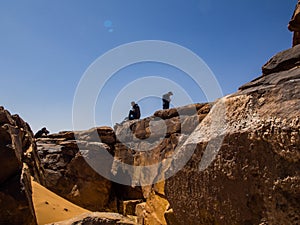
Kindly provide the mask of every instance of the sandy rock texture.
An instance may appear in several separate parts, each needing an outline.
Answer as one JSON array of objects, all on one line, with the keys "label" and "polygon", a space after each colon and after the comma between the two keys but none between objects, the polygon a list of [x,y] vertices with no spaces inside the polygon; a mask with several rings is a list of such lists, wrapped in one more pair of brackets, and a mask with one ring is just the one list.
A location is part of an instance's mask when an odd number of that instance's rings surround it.
[{"label": "sandy rock texture", "polygon": [[[181,171],[166,181],[165,188],[166,197],[172,208],[179,224],[210,224],[246,224],[300,224],[300,188],[300,70],[298,66],[299,58],[299,45],[273,57],[263,68],[264,74],[255,80],[241,87],[237,93],[225,97],[217,101],[211,111],[184,144],[177,156],[179,160],[188,151],[194,151],[193,155]],[[224,119],[212,126],[214,120],[219,117]]]},{"label": "sandy rock texture", "polygon": [[[123,124],[115,126],[115,130],[117,141],[115,147],[114,160],[112,170],[116,176],[133,186],[141,186],[144,202],[136,205],[135,214],[137,217],[137,224],[146,225],[167,224],[168,221],[175,221],[170,205],[165,195],[165,185],[166,171],[170,168],[177,151],[193,131],[201,122],[210,111],[212,104],[207,103],[205,104],[194,104],[166,110],[160,110],[155,112],[153,116],[137,121],[130,121]],[[167,219],[164,214],[168,214]]]},{"label": "sandy rock texture", "polygon": [[24,162],[25,154],[27,150],[29,150],[33,143],[33,135],[31,130],[27,123],[22,120],[18,115],[12,115],[2,107],[0,107],[0,224],[23,225],[21,224],[35,225],[36,221],[34,209],[32,201],[32,191],[31,187],[30,174],[26,164]]},{"label": "sandy rock texture", "polygon": [[[195,104],[173,109],[156,111],[153,116],[144,119],[131,121],[116,125],[114,130],[108,127],[99,127],[84,131],[64,131],[37,139],[37,146],[31,154],[31,171],[36,181],[55,193],[76,204],[91,211],[105,211],[118,212],[128,216],[139,218],[139,224],[166,224],[164,213],[170,209],[169,204],[164,195],[164,186],[165,172],[172,162],[172,156],[177,146],[181,145],[209,112],[212,104]],[[162,163],[162,167],[156,165]]]},{"label": "sandy rock texture", "polygon": [[300,182],[300,101],[300,63],[299,45],[273,56],[262,68],[263,75],[239,88],[238,92],[217,100],[213,103],[195,104],[156,112],[150,117],[117,124],[114,128],[100,127],[84,131],[71,132],[67,131],[37,139],[37,148],[32,150],[30,169],[37,181],[56,193],[72,202],[92,211],[112,211],[134,218],[135,223],[142,225],[217,224],[275,224],[300,224],[299,190]]},{"label": "sandy rock texture", "polygon": [[[98,153],[103,151],[108,153],[112,151],[112,145],[115,141],[114,133],[112,129],[107,127],[100,127],[84,131],[74,133],[69,131],[61,132],[57,134],[53,134],[37,139],[37,147],[34,151],[32,159],[32,173],[36,180],[44,186],[55,193],[80,206],[93,211],[106,211],[117,206],[110,205],[110,201],[112,185],[111,181],[100,175],[94,169],[92,165],[98,157]],[[111,168],[112,159],[106,158],[107,166]],[[75,140],[75,135],[80,136],[80,142]],[[101,136],[102,142],[99,141]]]},{"label": "sandy rock texture", "polygon": [[111,213],[96,212],[92,213],[85,213],[72,219],[55,223],[51,223],[47,225],[111,225],[115,224],[120,225],[132,225],[136,224],[134,220],[116,213]]}]

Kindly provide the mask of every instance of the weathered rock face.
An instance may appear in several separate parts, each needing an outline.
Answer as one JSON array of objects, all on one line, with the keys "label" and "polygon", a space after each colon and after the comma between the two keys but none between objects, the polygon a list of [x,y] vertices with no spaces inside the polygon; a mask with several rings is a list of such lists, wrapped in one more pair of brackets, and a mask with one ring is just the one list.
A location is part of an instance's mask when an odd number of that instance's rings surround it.
[{"label": "weathered rock face", "polygon": [[[107,127],[101,127],[79,132],[62,132],[37,139],[37,149],[33,150],[31,168],[36,180],[47,188],[74,203],[90,210],[97,211],[107,210],[120,212],[126,215],[131,214],[140,218],[141,224],[166,224],[164,214],[169,208],[169,204],[164,195],[164,183],[152,184],[164,178],[164,172],[170,165],[172,156],[177,146],[182,143],[209,112],[212,104],[195,104],[175,109],[163,110],[158,111],[151,117],[140,120],[130,121],[115,127],[115,131]],[[135,210],[135,206],[144,201],[145,207],[142,211]],[[97,154],[102,151],[108,152],[110,156],[104,159],[102,155]],[[139,167],[154,165],[152,169],[139,170]],[[155,165],[161,162],[165,162],[163,169]],[[106,175],[105,178],[98,174]]]},{"label": "weathered rock face", "polygon": [[[131,121],[115,127],[115,130],[118,142],[115,146],[114,161],[112,169],[115,173],[115,175],[121,178],[128,179],[131,185],[141,185],[143,197],[146,201],[137,205],[136,206],[135,214],[137,215],[137,223],[146,225],[167,224],[165,217],[165,213],[171,209],[168,201],[165,196],[164,189],[164,185],[165,173],[171,165],[173,156],[177,147],[181,145],[205,117],[210,112],[211,104],[195,104],[182,107],[176,109],[162,110],[155,112],[154,116],[137,121]],[[115,161],[125,163],[134,167],[127,167],[118,163],[115,164]],[[173,218],[171,213],[169,213],[169,218]]]},{"label": "weathered rock face", "polygon": [[69,220],[65,221],[63,221],[51,224],[52,225],[111,225],[115,224],[122,225],[132,225],[136,224],[134,220],[116,213],[107,213],[95,212],[93,213],[86,213]]},{"label": "weathered rock face", "polygon": [[[300,66],[300,46],[296,46],[292,48],[281,52],[277,54],[268,61],[262,68],[263,75],[268,75],[274,73],[280,72],[287,71],[297,66]],[[239,89],[244,89],[249,87],[250,84],[254,84],[251,81],[250,83],[243,86]],[[267,81],[264,81],[259,78],[258,81],[266,85],[268,84]],[[268,77],[267,79],[271,79],[276,80],[273,78]],[[285,76],[281,74],[279,77]],[[256,81],[256,86],[258,86],[257,83]]]},{"label": "weathered rock face", "polygon": [[[299,54],[300,50],[298,45],[273,57],[263,68],[263,76],[241,87],[237,93],[225,97],[212,104],[196,104],[174,109],[156,111],[153,116],[140,120],[129,121],[115,126],[114,130],[104,127],[78,132],[62,132],[38,140],[38,147],[33,156],[34,162],[31,166],[37,180],[51,190],[79,205],[92,210],[110,210],[137,217],[137,224],[149,225],[164,224],[210,224],[300,224],[300,188],[300,81]],[[101,160],[100,175],[96,172],[99,161],[99,152],[108,152],[110,157]],[[181,167],[184,167],[174,176],[170,176]],[[87,219],[90,223],[98,221]]]},{"label": "weathered rock face", "polygon": [[[180,172],[166,181],[165,192],[179,224],[229,224],[300,224],[300,218],[300,118],[300,69],[293,59],[299,58],[297,47],[274,56],[264,68],[265,75],[241,87],[237,93],[223,98],[217,101],[211,111],[184,144],[177,155],[178,159],[192,149],[194,153],[190,160]],[[220,116],[223,110],[225,123],[216,124],[212,128],[211,124],[214,119]]]},{"label": "weathered rock face", "polygon": [[[77,132],[62,132],[37,139],[37,149],[32,159],[33,161],[32,168],[39,168],[32,171],[37,181],[52,191],[80,206],[93,211],[105,211],[117,206],[111,205],[111,194],[112,182],[98,174],[92,166],[93,162],[88,159],[97,159],[97,154],[102,151],[109,152],[113,151],[112,145],[115,141],[114,133],[112,129],[107,127],[99,127],[87,131]],[[108,158],[106,161],[111,169],[112,160]],[[80,136],[80,141],[75,140],[75,135]],[[100,136],[102,143],[98,140]]]},{"label": "weathered rock face", "polygon": [[31,130],[27,123],[22,120],[18,115],[12,115],[2,107],[0,107],[0,224],[27,224],[32,225],[36,224],[36,220],[32,200],[32,196],[30,175],[25,163],[23,166],[24,154],[29,148],[33,144],[32,139],[33,135]]},{"label": "weathered rock face", "polygon": [[300,1],[298,0],[298,2],[296,6],[295,10],[291,19],[288,25],[289,30],[294,32],[293,39],[293,46],[300,44]]}]

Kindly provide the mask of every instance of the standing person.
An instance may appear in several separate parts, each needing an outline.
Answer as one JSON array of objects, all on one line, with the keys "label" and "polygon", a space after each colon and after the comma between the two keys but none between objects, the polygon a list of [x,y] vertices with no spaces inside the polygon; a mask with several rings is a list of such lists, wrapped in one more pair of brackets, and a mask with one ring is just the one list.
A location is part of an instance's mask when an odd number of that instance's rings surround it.
[{"label": "standing person", "polygon": [[132,108],[129,112],[128,120],[129,118],[129,120],[140,119],[141,114],[140,112],[140,108],[133,100],[131,103]]},{"label": "standing person", "polygon": [[295,10],[291,19],[288,25],[288,29],[293,32],[293,47],[299,44],[300,44],[300,0],[298,0],[298,2],[296,6]]},{"label": "standing person", "polygon": [[173,95],[173,94],[170,90],[169,92],[163,95],[162,97],[163,105],[163,109],[169,109],[171,98],[169,97]]}]

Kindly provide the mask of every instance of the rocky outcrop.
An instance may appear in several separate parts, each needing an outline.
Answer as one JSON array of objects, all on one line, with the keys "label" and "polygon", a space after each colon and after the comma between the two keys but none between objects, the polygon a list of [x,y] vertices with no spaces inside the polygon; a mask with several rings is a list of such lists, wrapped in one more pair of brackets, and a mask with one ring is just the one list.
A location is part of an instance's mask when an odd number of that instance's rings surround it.
[{"label": "rocky outcrop", "polygon": [[[99,211],[116,210],[116,206],[111,199],[111,193],[112,185],[111,181],[98,174],[91,166],[88,162],[88,159],[97,159],[97,154],[102,151],[112,152],[115,141],[114,131],[108,127],[101,127],[75,133],[67,131],[49,135],[45,137],[37,139],[37,148],[32,158],[32,168],[39,168],[37,169],[32,169],[32,173],[37,181],[50,190],[56,193],[70,201],[80,206],[93,211]],[[108,158],[106,161],[111,167],[112,160]],[[80,142],[75,140],[75,135],[80,136]],[[100,136],[102,142],[98,141]]]},{"label": "rocky outcrop", "polygon": [[294,32],[293,37],[293,46],[300,44],[300,1],[298,0],[298,2],[296,6],[295,10],[290,21],[288,25],[288,29],[293,32]]},{"label": "rocky outcrop", "polygon": [[[263,75],[268,75],[274,73],[285,71],[287,71],[297,66],[300,66],[300,46],[296,46],[292,48],[281,52],[277,54],[268,61],[262,68]],[[243,86],[239,89],[245,89],[243,88],[248,87],[249,84],[247,84]],[[261,83],[262,82],[261,78],[258,79]],[[267,84],[267,81],[262,83]],[[254,82],[249,82],[252,83]]]},{"label": "rocky outcrop", "polygon": [[224,97],[211,104],[195,104],[173,109],[156,111],[153,116],[140,120],[135,120],[116,125],[114,129],[103,127],[77,132],[61,132],[38,140],[36,149],[33,153],[32,172],[37,180],[51,190],[71,201],[90,210],[101,210],[116,211],[136,218],[136,223],[146,225],[169,224],[208,224],[300,224],[299,190],[300,184],[300,132],[300,88],[299,45],[275,55],[263,68],[263,75],[249,83],[242,86],[237,93]]},{"label": "rocky outcrop", "polygon": [[[181,144],[205,117],[211,108],[211,104],[195,104],[173,109],[156,111],[153,116],[140,120],[129,121],[116,126],[114,131],[108,127],[99,127],[84,131],[71,132],[67,131],[37,139],[37,146],[32,155],[31,171],[37,181],[52,191],[80,206],[93,211],[117,211],[126,215],[131,215],[140,218],[141,224],[166,224],[164,214],[169,208],[169,204],[164,195],[164,183],[155,183],[166,178],[161,176],[170,165],[172,156],[177,146]],[[164,162],[164,169],[154,165]],[[98,155],[102,151],[106,151],[108,155]],[[146,170],[138,170],[145,165]],[[135,209],[144,205],[142,210]],[[146,166],[155,166],[149,170]]]},{"label": "rocky outcrop", "polygon": [[107,213],[96,212],[92,213],[86,213],[69,220],[50,224],[53,225],[109,225],[117,224],[120,225],[132,225],[136,224],[135,220],[133,219],[128,218],[116,213]]},{"label": "rocky outcrop", "polygon": [[[257,79],[241,87],[237,93],[225,97],[217,101],[208,115],[189,137],[181,148],[176,157],[174,164],[190,150],[194,153],[182,170],[166,181],[165,188],[166,197],[172,208],[178,224],[229,224],[300,224],[300,207],[299,203],[300,197],[300,132],[300,69],[294,59],[298,59],[298,46],[275,56],[264,66],[264,76]],[[225,124],[221,122],[211,126],[213,120],[220,116],[220,112],[224,113]]]},{"label": "rocky outcrop", "polygon": [[[170,209],[169,203],[165,196],[164,187],[165,171],[171,166],[172,158],[177,147],[181,145],[202,120],[203,120],[210,110],[212,104],[194,104],[174,109],[156,111],[153,116],[139,121],[128,122],[120,126],[116,126],[115,130],[118,142],[115,146],[114,162],[112,169],[115,173],[115,177],[120,177],[126,179],[121,181],[130,185],[134,186],[138,185],[142,187],[142,192],[145,202],[136,205],[135,213],[137,217],[138,224],[152,225],[159,224],[167,224],[165,217],[165,213]],[[121,165],[120,166],[119,162],[125,163]],[[124,164],[132,166],[124,166]],[[119,163],[115,164],[116,160]]]},{"label": "rocky outcrop", "polygon": [[22,120],[18,115],[12,115],[2,107],[0,107],[0,224],[23,225],[21,224],[36,225],[36,220],[32,200],[31,180],[29,171],[25,163],[23,164],[25,152],[30,148],[33,143],[32,139],[33,135],[31,130],[27,123]]}]

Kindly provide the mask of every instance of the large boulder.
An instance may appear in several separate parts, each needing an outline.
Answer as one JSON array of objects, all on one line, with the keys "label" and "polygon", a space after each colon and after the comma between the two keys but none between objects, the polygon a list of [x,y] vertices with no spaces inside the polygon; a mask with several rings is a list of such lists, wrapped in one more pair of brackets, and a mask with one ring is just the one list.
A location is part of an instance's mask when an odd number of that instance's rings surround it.
[{"label": "large boulder", "polygon": [[[202,122],[189,137],[179,151],[173,164],[180,163],[181,158],[189,151],[194,153],[182,170],[166,181],[165,192],[179,224],[207,225],[214,224],[245,224],[300,224],[300,176],[299,172],[300,162],[300,69],[293,59],[300,57],[295,47],[277,55],[271,61],[267,76],[263,76],[241,87],[237,93],[225,97],[217,101],[212,109]],[[212,126],[212,122],[223,114],[225,120]]]},{"label": "large boulder", "polygon": [[31,130],[27,123],[22,120],[18,115],[12,115],[2,107],[0,107],[0,224],[23,225],[21,224],[35,225],[36,221],[32,199],[31,179],[29,171],[25,163],[23,165],[25,152],[31,148],[33,144],[33,135]]},{"label": "large boulder", "polygon": [[144,202],[137,204],[134,213],[137,217],[137,223],[143,225],[167,224],[167,220],[172,221],[173,215],[169,216],[166,221],[165,214],[171,215],[170,204],[166,198],[164,190],[164,186],[165,172],[171,167],[172,159],[176,151],[177,147],[184,143],[186,139],[208,114],[211,108],[212,104],[207,103],[205,104],[194,104],[155,112],[153,116],[140,120],[129,121],[115,127],[116,138],[117,142],[114,149],[114,162],[112,168],[114,175],[122,182],[132,186],[141,186],[141,196],[136,195],[136,199],[144,199]]},{"label": "large boulder", "polygon": [[[116,206],[112,204],[111,195],[112,184],[110,180],[100,175],[97,170],[97,157],[103,152],[111,153],[115,138],[113,130],[107,127],[98,127],[86,131],[74,132],[68,131],[60,132],[57,134],[52,134],[42,138],[37,139],[37,147],[32,155],[32,168],[32,172],[36,180],[50,190],[72,202],[84,208],[94,211],[99,211],[116,210]],[[102,160],[108,164],[104,166],[111,168],[112,160],[112,156]]]}]

